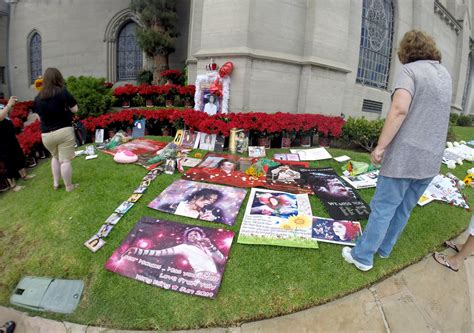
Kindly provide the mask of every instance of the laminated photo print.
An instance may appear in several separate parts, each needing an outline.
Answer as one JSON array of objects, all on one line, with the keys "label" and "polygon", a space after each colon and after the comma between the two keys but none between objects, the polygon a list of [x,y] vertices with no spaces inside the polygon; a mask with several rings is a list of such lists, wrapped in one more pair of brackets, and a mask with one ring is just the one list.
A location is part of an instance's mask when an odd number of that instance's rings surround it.
[{"label": "laminated photo print", "polygon": [[200,139],[199,149],[211,151],[215,150],[214,149],[216,138],[216,134],[212,134],[202,133],[201,132]]},{"label": "laminated photo print", "polygon": [[355,246],[356,242],[362,234],[361,224],[358,222],[343,220],[335,220],[327,218],[317,217],[312,217],[312,238],[322,242],[326,242],[344,245]]},{"label": "laminated photo print", "polygon": [[269,245],[295,247],[312,248],[318,248],[317,241],[311,238],[311,219],[312,214],[310,202],[307,194],[295,194],[286,192],[252,188],[239,234],[238,243],[247,244]]},{"label": "laminated photo print", "polygon": [[116,213],[114,212],[105,220],[106,224],[116,225],[119,221],[123,216],[123,214]]},{"label": "laminated photo print", "polygon": [[151,208],[173,214],[213,222],[222,223],[228,225],[233,225],[241,205],[246,195],[246,190],[232,187],[194,182],[185,180],[178,180],[173,183],[147,206]]},{"label": "laminated photo print", "polygon": [[194,132],[196,131],[191,132],[190,130],[185,130],[181,145],[182,148],[197,149],[199,144],[200,134],[200,132]]},{"label": "laminated photo print", "polygon": [[125,239],[106,262],[105,268],[110,271],[141,282],[168,290],[201,297],[215,298],[218,292],[234,235],[232,231],[197,226],[156,219],[149,217],[142,217]]},{"label": "laminated photo print", "polygon": [[302,176],[312,189],[314,193],[322,202],[331,218],[339,220],[350,220],[355,221],[368,218],[370,211],[369,205],[361,199],[356,190],[339,177],[332,168],[318,168],[316,169],[300,169]]},{"label": "laminated photo print", "polygon": [[248,149],[249,158],[250,157],[256,158],[261,157],[265,157],[266,155],[265,146],[249,146]]},{"label": "laminated photo print", "polygon": [[119,214],[124,214],[133,207],[134,203],[128,202],[129,201],[125,201],[114,211]]}]

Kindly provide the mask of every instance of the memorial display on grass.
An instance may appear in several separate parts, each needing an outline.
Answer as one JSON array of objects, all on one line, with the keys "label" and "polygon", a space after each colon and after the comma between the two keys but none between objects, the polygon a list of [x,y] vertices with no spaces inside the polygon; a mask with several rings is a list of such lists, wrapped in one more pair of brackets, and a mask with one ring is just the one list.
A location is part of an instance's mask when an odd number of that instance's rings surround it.
[{"label": "memorial display on grass", "polygon": [[342,176],[342,180],[343,179],[352,186],[357,189],[360,189],[376,187],[379,173],[379,170],[375,170],[370,172],[362,174],[355,176]]},{"label": "memorial display on grass", "polygon": [[155,156],[157,152],[165,147],[167,143],[142,138],[138,138],[131,141],[124,143],[113,148],[101,150],[105,153],[113,156],[117,153],[121,151],[129,151],[133,153],[138,156],[138,160],[135,163],[145,167],[149,169],[155,167],[159,164],[157,163],[149,165],[148,162],[151,158]]},{"label": "memorial display on grass", "polygon": [[87,248],[93,252],[95,252],[105,245],[105,239],[109,234],[113,228],[128,211],[137,203],[153,180],[164,171],[162,167],[158,167],[151,170],[143,177],[141,182],[139,186],[135,189],[133,193],[126,201],[122,202],[110,216],[106,219],[104,224],[100,227],[97,233],[84,243]]},{"label": "memorial display on grass", "polygon": [[326,242],[344,245],[355,246],[356,241],[362,234],[361,226],[359,222],[342,220],[335,220],[327,218],[317,217],[312,217],[312,238],[322,242]]},{"label": "memorial display on grass", "polygon": [[301,177],[299,173],[301,166],[289,165],[285,165],[272,160],[254,158],[245,158],[234,155],[212,153],[208,153],[200,164],[196,167],[188,169],[183,177],[189,180],[200,181],[242,187],[261,187],[295,193],[312,193],[311,189]]},{"label": "memorial display on grass", "polygon": [[185,130],[184,133],[181,143],[181,147],[186,148],[193,149],[197,149],[199,145],[201,132],[192,132],[188,130]]},{"label": "memorial display on grass", "polygon": [[168,290],[209,298],[215,298],[218,292],[234,235],[232,231],[195,226],[147,217],[142,217],[105,264],[105,268],[110,271],[126,277]]},{"label": "memorial display on grass", "polygon": [[469,205],[468,205],[464,196],[460,190],[456,185],[456,180],[453,179],[444,175],[436,175],[433,179],[423,194],[418,201],[418,205],[423,206],[434,200],[446,202],[452,205],[464,208],[469,210]]},{"label": "memorial display on grass", "polygon": [[302,176],[322,202],[331,218],[339,220],[350,220],[355,221],[368,218],[370,211],[368,204],[361,199],[356,190],[339,177],[335,171],[330,168],[301,169]]},{"label": "memorial display on grass", "polygon": [[233,225],[241,205],[246,195],[246,190],[238,188],[226,186],[202,183],[184,180],[177,180],[164,190],[159,196],[149,203],[148,207],[161,211],[169,213],[198,219],[207,221],[223,223],[229,225]]},{"label": "memorial display on grass", "polygon": [[290,153],[294,154],[298,154],[300,160],[303,161],[316,161],[320,160],[331,159],[332,157],[328,151],[325,148],[321,147],[320,148],[300,149],[290,149]]},{"label": "memorial display on grass", "polygon": [[311,229],[312,225],[311,220],[312,215],[310,202],[307,194],[295,194],[284,192],[252,188],[250,196],[242,223],[237,242],[244,244],[273,245],[293,247],[312,248],[318,248],[317,241],[311,238]]}]

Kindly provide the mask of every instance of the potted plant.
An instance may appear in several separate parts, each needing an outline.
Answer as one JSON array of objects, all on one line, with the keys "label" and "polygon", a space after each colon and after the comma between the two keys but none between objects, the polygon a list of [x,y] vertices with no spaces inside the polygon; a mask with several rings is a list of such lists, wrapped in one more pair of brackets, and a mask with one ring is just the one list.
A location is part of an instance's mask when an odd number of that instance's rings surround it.
[{"label": "potted plant", "polygon": [[193,103],[192,102],[194,98],[195,92],[195,85],[188,85],[184,86],[178,87],[178,91],[184,102],[184,107],[187,108],[191,108]]},{"label": "potted plant", "polygon": [[181,85],[183,82],[183,76],[181,71],[175,70],[166,70],[160,73],[160,75],[166,83],[164,84],[169,85],[173,84],[176,85]]},{"label": "potted plant", "polygon": [[138,87],[135,86],[130,84],[126,84],[126,85],[119,87],[118,87],[114,90],[113,95],[118,98],[121,103],[123,108],[127,108],[130,107],[132,97],[138,93]]},{"label": "potted plant", "polygon": [[156,90],[155,89],[152,85],[144,84],[143,84],[138,87],[138,94],[141,96],[145,99],[145,106],[148,107],[153,107],[154,103],[153,102],[153,98],[154,100]]}]

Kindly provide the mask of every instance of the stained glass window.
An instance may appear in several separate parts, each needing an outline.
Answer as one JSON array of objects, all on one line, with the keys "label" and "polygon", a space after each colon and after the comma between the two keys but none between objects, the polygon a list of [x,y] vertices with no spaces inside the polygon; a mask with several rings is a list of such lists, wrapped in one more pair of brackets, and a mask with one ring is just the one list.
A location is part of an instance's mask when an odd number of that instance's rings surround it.
[{"label": "stained glass window", "polygon": [[41,37],[38,33],[34,33],[30,40],[29,50],[30,54],[30,83],[32,84],[38,77],[42,75],[42,64],[41,41]]},{"label": "stained glass window", "polygon": [[124,25],[121,29],[118,36],[117,51],[117,76],[118,80],[133,80],[137,78],[137,74],[143,68],[143,54],[141,49],[138,44],[135,32],[137,25],[135,22],[131,21]]},{"label": "stained glass window", "polygon": [[374,87],[386,89],[388,85],[388,81],[392,51],[393,33],[393,14],[394,10],[392,1],[388,0],[363,0],[362,26],[361,31],[360,49],[359,60],[357,75],[357,82]]}]

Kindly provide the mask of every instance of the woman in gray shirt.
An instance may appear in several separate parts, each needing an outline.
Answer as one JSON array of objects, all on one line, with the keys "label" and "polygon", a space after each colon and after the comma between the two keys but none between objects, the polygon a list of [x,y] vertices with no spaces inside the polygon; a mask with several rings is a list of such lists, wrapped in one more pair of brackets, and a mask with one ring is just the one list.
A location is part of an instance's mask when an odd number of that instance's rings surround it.
[{"label": "woman in gray shirt", "polygon": [[406,33],[400,43],[398,57],[403,66],[394,86],[391,105],[377,146],[371,154],[371,160],[374,165],[382,164],[375,194],[371,202],[371,212],[368,223],[361,238],[353,249],[347,247],[343,248],[342,254],[345,260],[364,272],[373,268],[373,257],[376,252],[383,258],[387,258],[404,228],[415,205],[431,181],[439,172],[448,129],[452,90],[451,78],[445,67],[440,64],[441,55],[432,37],[419,30],[413,30]]}]

